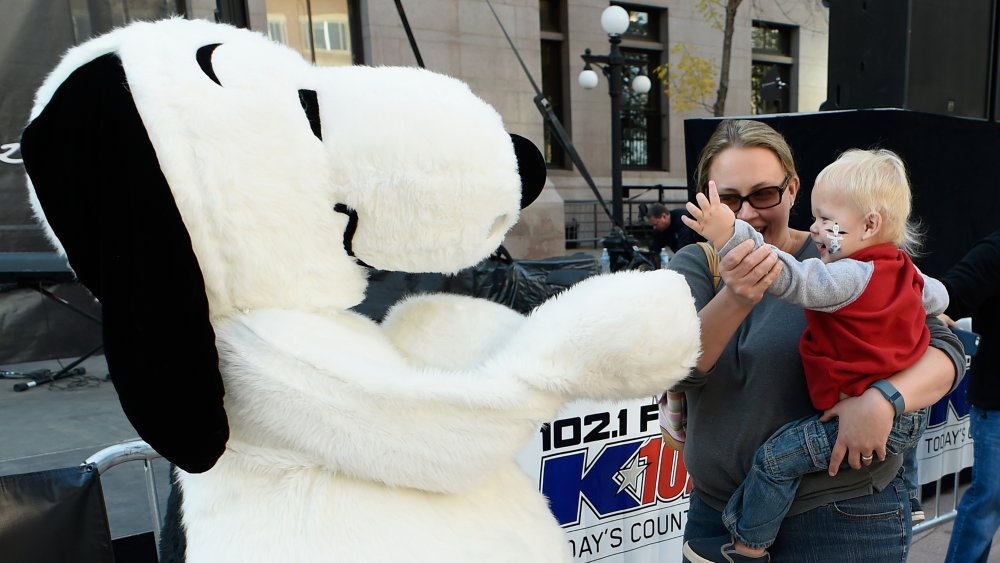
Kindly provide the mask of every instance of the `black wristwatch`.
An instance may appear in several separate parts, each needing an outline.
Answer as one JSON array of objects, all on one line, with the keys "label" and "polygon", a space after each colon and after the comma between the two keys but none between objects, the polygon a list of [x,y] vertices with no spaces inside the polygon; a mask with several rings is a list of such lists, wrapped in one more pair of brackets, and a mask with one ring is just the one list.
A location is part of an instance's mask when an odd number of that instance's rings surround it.
[{"label": "black wristwatch", "polygon": [[877,389],[893,406],[895,411],[895,416],[898,416],[906,412],[904,396],[887,380],[877,380],[869,387]]}]

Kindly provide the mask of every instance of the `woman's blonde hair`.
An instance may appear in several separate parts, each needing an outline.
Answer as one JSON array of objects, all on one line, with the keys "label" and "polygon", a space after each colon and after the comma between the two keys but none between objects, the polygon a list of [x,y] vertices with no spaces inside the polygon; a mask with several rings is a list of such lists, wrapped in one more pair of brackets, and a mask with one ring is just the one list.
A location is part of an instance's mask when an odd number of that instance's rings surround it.
[{"label": "woman's blonde hair", "polygon": [[756,147],[765,148],[775,154],[789,177],[797,175],[790,146],[781,134],[765,123],[751,120],[724,120],[719,124],[702,151],[695,173],[695,179],[697,190],[702,193],[707,193],[709,177],[708,172],[715,157],[724,150],[730,148],[749,148]]},{"label": "woman's blonde hair", "polygon": [[851,149],[841,154],[835,161],[823,169],[816,178],[816,185],[823,184],[845,191],[864,216],[875,211],[882,216],[882,231],[887,239],[911,255],[919,251],[922,240],[921,228],[918,222],[910,217],[912,206],[912,195],[907,170],[901,158],[891,150],[883,149],[864,150],[860,149]]}]

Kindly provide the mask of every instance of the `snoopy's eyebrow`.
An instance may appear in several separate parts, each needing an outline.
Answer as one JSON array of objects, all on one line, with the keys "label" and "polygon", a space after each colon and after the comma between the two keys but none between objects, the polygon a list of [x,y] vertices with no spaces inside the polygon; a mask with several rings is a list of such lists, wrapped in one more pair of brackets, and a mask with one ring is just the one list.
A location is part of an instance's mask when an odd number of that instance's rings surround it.
[{"label": "snoopy's eyebrow", "polygon": [[318,139],[322,141],[322,131],[317,93],[315,90],[300,89],[298,92],[299,96],[299,100],[313,133]]},{"label": "snoopy's eyebrow", "polygon": [[213,51],[222,44],[217,43],[203,46],[198,49],[196,55],[197,62],[204,73],[219,86],[222,86],[214,71],[211,60]]}]

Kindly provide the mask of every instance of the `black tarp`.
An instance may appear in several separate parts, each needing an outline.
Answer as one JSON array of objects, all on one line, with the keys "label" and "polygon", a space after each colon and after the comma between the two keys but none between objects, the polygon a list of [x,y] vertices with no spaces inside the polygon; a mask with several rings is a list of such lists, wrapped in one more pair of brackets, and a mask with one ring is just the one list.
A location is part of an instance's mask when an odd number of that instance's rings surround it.
[{"label": "black tarp", "polygon": [[5,563],[68,563],[75,562],[114,563],[112,542],[100,479],[96,467],[89,465],[0,477],[0,553]]},{"label": "black tarp", "polygon": [[404,297],[419,293],[455,293],[488,299],[525,314],[543,302],[576,282],[597,273],[597,264],[594,257],[585,253],[579,253],[569,256],[530,260],[512,261],[507,254],[499,253],[472,268],[465,269],[453,276],[437,274],[412,274],[374,270],[370,274],[369,285],[364,302],[354,309],[376,321],[381,321],[390,307]]},{"label": "black tarp", "polygon": [[545,301],[577,282],[597,273],[597,262],[594,257],[585,253],[578,253],[570,256],[515,261],[511,263],[487,263],[471,269],[473,295],[502,304],[525,315]]},{"label": "black tarp", "polygon": [[[102,342],[101,327],[93,321],[32,289],[18,287],[12,284],[0,285],[0,330],[4,336],[0,340],[0,366],[16,363],[81,356]],[[75,283],[62,283],[44,287],[50,292],[90,315],[100,318],[101,307],[83,286]]]}]

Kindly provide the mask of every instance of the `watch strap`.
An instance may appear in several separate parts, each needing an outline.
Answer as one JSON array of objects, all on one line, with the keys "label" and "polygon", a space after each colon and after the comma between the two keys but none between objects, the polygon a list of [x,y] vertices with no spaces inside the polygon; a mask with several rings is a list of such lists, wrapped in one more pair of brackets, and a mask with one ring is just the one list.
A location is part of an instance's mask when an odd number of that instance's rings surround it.
[{"label": "watch strap", "polygon": [[895,415],[898,416],[906,412],[904,397],[888,380],[876,380],[870,387],[878,390],[893,406],[895,410]]}]

